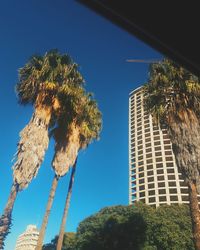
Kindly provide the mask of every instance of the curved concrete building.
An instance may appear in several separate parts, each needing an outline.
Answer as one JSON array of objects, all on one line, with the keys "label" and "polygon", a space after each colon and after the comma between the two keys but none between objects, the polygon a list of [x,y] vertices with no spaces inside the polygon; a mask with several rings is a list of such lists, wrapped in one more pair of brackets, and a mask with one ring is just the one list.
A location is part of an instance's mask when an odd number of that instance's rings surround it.
[{"label": "curved concrete building", "polygon": [[37,243],[39,235],[39,231],[37,229],[35,225],[28,225],[26,231],[23,233],[18,237],[16,245],[15,250],[35,250]]},{"label": "curved concrete building", "polygon": [[135,201],[141,201],[147,204],[158,206],[162,204],[184,203],[188,203],[188,188],[177,168],[170,140],[167,134],[167,130],[158,128],[159,127],[153,125],[152,118],[145,110],[143,104],[143,96],[142,87],[140,87],[131,92],[129,98],[129,204],[131,204]]}]

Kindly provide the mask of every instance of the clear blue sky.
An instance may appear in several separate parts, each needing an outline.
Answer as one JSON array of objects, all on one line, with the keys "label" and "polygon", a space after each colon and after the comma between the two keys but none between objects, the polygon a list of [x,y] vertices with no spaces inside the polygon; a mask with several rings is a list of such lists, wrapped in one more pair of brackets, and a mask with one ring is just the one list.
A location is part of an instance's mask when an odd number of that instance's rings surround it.
[{"label": "clear blue sky", "polygon": [[[128,201],[128,98],[129,92],[146,81],[148,76],[148,64],[127,63],[125,59],[134,58],[142,59],[161,58],[160,54],[131,35],[95,13],[72,0],[60,0],[56,1],[50,0],[23,0],[17,1],[13,0],[1,0],[0,5],[0,83],[1,87],[0,94],[0,115],[1,119],[0,128],[1,133],[0,148],[0,211],[2,212],[8,196],[12,182],[12,165],[11,161],[16,150],[20,131],[28,122],[32,113],[32,106],[22,107],[18,105],[14,87],[18,78],[18,69],[23,66],[31,55],[35,53],[43,54],[50,49],[57,48],[62,52],[70,54],[75,61],[80,65],[80,70],[86,81],[87,90],[93,91],[103,114],[103,128],[100,141],[91,144],[87,150],[81,153],[78,162],[77,172],[66,229],[68,231],[75,231],[80,221],[104,207],[120,204],[127,205]],[[13,224],[11,232],[7,238],[5,250],[14,250],[15,243],[19,234],[23,232],[28,224],[36,224],[40,227],[45,209],[49,191],[54,174],[51,168],[51,161],[53,153],[53,142],[51,142],[43,164],[36,179],[33,180],[27,189],[18,195],[13,212]],[[59,183],[44,242],[48,242],[58,233],[67,190],[69,177],[65,176]]]}]

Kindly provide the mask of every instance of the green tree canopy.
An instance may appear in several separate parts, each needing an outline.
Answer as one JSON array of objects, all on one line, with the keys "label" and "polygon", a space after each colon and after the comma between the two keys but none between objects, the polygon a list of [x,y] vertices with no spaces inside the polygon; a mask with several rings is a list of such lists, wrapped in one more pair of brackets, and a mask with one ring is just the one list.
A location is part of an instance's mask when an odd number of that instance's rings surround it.
[{"label": "green tree canopy", "polygon": [[[189,212],[189,207],[186,205],[165,205],[155,208],[138,202],[137,204],[128,206],[120,206],[106,207],[99,212],[85,219],[79,224],[75,238],[73,237],[73,250],[142,250],[194,250],[194,247],[192,237],[191,220]],[[63,248],[67,245],[67,241],[64,241]],[[69,242],[67,246],[71,246]],[[44,250],[52,250],[50,248]]]}]

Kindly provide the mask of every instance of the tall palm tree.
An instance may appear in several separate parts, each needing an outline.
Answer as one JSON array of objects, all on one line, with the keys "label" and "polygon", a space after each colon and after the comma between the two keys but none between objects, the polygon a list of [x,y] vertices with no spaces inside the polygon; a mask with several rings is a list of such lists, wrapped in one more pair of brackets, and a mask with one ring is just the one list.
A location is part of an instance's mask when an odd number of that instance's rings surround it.
[{"label": "tall palm tree", "polygon": [[[91,95],[89,94],[87,99],[82,99],[83,106],[79,110],[79,114],[75,120],[75,124],[74,129],[76,129],[76,133],[79,135],[75,140],[70,142],[72,143],[76,149],[77,142],[79,141],[79,146],[78,150],[83,149],[89,145],[94,139],[98,139],[102,126],[102,119],[101,114],[99,110],[95,101],[96,100],[90,99]],[[62,246],[65,228],[71,196],[72,194],[72,190],[74,182],[75,174],[77,159],[77,154],[76,157],[74,161],[72,162],[74,163],[71,175],[69,186],[64,209],[59,235],[56,249],[61,250]]]},{"label": "tall palm tree", "polygon": [[[79,150],[85,148],[93,139],[97,139],[99,135],[101,128],[101,114],[99,110],[95,101],[91,98],[91,94],[86,93],[83,88],[69,88],[64,85],[58,96],[63,109],[59,115],[58,122],[58,126],[53,130],[53,134],[55,141],[55,152],[52,164],[55,174],[52,185],[42,225],[40,231],[39,237],[37,245],[36,250],[41,250],[48,219],[54,198],[58,180],[66,174],[71,166],[75,166],[75,164]],[[72,172],[75,173],[75,167]]]},{"label": "tall palm tree", "polygon": [[189,194],[190,208],[193,226],[193,236],[196,249],[200,250],[200,215],[197,194],[200,193],[200,82],[198,78],[180,66],[168,59],[164,59],[162,62],[153,64],[150,67],[149,83],[144,86],[144,95],[145,105],[147,109],[151,114],[155,123],[166,126],[172,143],[173,150],[178,168],[180,169],[188,186]]},{"label": "tall palm tree", "polygon": [[73,63],[70,57],[66,54],[62,55],[56,50],[51,50],[43,56],[33,56],[24,67],[19,70],[19,82],[16,87],[16,89],[20,104],[34,104],[34,112],[30,121],[26,127],[21,131],[18,146],[17,154],[15,163],[13,167],[13,182],[9,198],[5,207],[4,212],[0,219],[0,249],[3,249],[4,241],[8,233],[11,226],[11,217],[14,204],[18,192],[26,188],[31,181],[37,174],[40,166],[44,158],[44,155],[49,143],[48,130],[49,126],[55,122],[55,117],[54,113],[61,108],[57,97],[58,91],[63,85],[70,86],[77,86],[82,85],[83,79],[78,70],[77,64]]}]

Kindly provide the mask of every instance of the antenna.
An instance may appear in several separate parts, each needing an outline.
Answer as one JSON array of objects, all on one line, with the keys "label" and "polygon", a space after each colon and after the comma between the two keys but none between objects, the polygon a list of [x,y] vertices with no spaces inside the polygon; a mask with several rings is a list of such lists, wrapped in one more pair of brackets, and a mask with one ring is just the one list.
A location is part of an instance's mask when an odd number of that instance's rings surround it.
[{"label": "antenna", "polygon": [[126,62],[139,63],[157,63],[161,62],[161,60],[155,59],[148,59],[150,60],[142,59],[127,59]]}]

